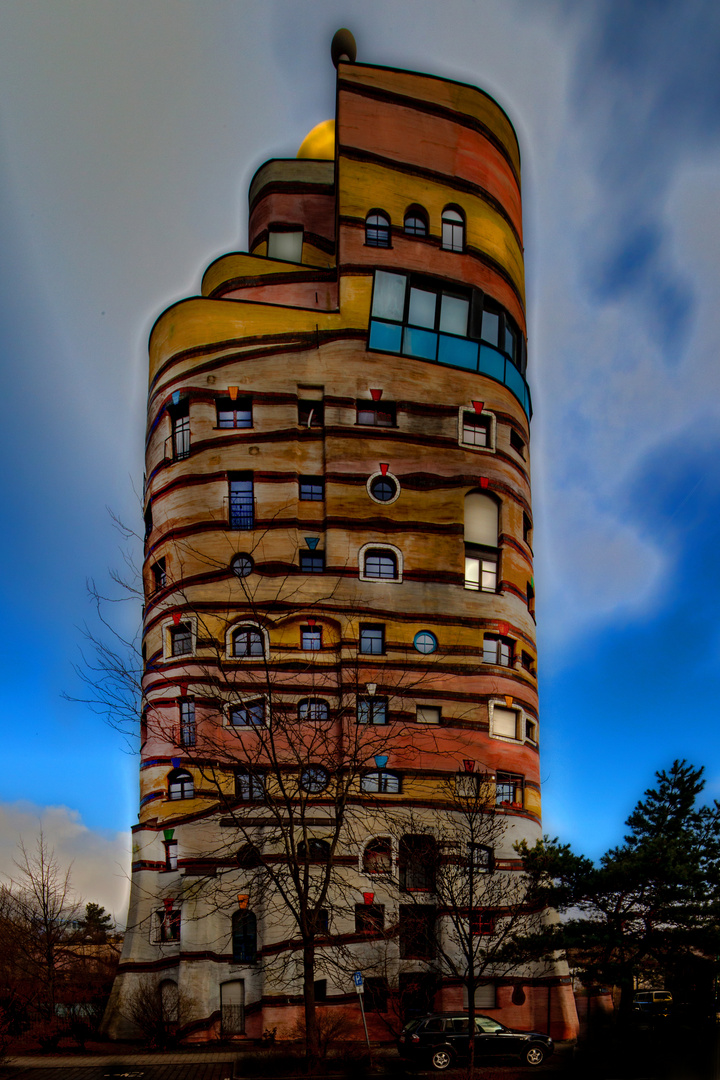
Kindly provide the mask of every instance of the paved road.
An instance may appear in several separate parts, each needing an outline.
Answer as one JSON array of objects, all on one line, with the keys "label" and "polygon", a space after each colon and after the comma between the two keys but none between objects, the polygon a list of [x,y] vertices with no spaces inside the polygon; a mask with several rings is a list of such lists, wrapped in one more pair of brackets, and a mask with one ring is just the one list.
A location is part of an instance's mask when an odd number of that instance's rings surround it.
[{"label": "paved road", "polygon": [[146,1063],[110,1058],[91,1064],[87,1062],[69,1061],[59,1065],[57,1061],[47,1065],[35,1060],[13,1061],[2,1071],[9,1080],[232,1080],[234,1069],[234,1056],[220,1061],[194,1061],[171,1059],[160,1062]]}]

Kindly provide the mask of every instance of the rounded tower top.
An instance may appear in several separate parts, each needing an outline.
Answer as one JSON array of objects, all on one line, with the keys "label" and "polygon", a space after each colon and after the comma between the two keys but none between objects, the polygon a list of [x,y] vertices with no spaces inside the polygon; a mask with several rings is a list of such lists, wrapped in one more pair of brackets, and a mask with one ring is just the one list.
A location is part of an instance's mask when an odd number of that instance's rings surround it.
[{"label": "rounded tower top", "polygon": [[340,28],[334,35],[331,46],[331,54],[333,63],[336,69],[340,61],[344,61],[354,63],[357,55],[357,47],[353,34],[346,28]]}]

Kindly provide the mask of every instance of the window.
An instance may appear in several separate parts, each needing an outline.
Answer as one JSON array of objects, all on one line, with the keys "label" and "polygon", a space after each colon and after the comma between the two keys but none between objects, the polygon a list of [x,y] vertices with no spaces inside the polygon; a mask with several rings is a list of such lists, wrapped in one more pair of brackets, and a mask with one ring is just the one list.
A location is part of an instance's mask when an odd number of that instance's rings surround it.
[{"label": "window", "polygon": [[311,651],[321,650],[322,646],[322,628],[318,626],[302,626],[300,632],[300,645],[301,649]]},{"label": "window", "polygon": [[321,428],[324,424],[324,404],[322,400],[316,400],[300,399],[298,402],[298,424],[307,428]]},{"label": "window", "polygon": [[511,638],[485,634],[483,641],[483,662],[493,664],[509,667],[513,665],[513,642]]},{"label": "window", "polygon": [[526,596],[528,608],[531,615],[534,615],[535,605],[535,594],[533,582],[528,579],[526,586]]},{"label": "window", "polygon": [[298,702],[298,719],[301,721],[324,721],[329,719],[329,706],[326,700],[319,699],[306,699]]},{"label": "window", "polygon": [[329,910],[324,908],[317,911],[317,927],[319,932],[323,934],[329,934]]},{"label": "window", "polygon": [[165,870],[168,871],[177,869],[178,852],[178,842],[174,840],[164,840],[165,854]]},{"label": "window", "polygon": [[172,429],[173,456],[175,460],[187,458],[190,453],[190,430],[189,403],[187,399],[176,406],[172,406],[170,410]]},{"label": "window", "polygon": [[448,208],[442,213],[442,249],[458,252],[462,252],[464,247],[464,220],[462,216],[458,211]]},{"label": "window", "polygon": [[427,905],[400,905],[399,910],[399,953],[401,959],[432,959],[435,953],[434,933],[435,927],[435,907]]},{"label": "window", "polygon": [[387,837],[373,839],[367,843],[363,853],[362,866],[363,872],[370,875],[390,874],[392,870],[392,857],[391,840]]},{"label": "window", "polygon": [[406,214],[404,220],[404,230],[407,235],[416,236],[427,236],[428,231],[427,218],[423,210],[419,208],[411,208]]},{"label": "window", "polygon": [[243,578],[249,576],[252,572],[254,568],[254,561],[251,555],[247,553],[239,553],[232,558],[230,566],[233,572],[238,578]]},{"label": "window", "polygon": [[526,717],[525,722],[525,739],[530,742],[537,743],[537,722],[529,717]]},{"label": "window", "polygon": [[179,909],[169,908],[157,910],[155,916],[157,929],[155,939],[156,943],[168,943],[180,941],[181,920],[181,913]]},{"label": "window", "polygon": [[364,775],[361,781],[361,791],[365,793],[396,794],[400,793],[401,788],[400,779],[397,774],[383,770],[375,770]]},{"label": "window", "polygon": [[248,626],[242,626],[232,632],[232,657],[263,657],[265,652],[264,645],[264,638],[261,630]]},{"label": "window", "polygon": [[152,532],[153,526],[153,522],[152,503],[149,502],[144,513],[144,522],[145,528],[144,539],[147,541]]},{"label": "window", "polygon": [[372,904],[359,904],[355,906],[355,933],[378,935],[384,928],[384,905]]},{"label": "window", "polygon": [[396,427],[396,412],[395,405],[391,403],[379,403],[364,401],[358,401],[356,408],[356,421],[357,425],[384,427]]},{"label": "window", "polygon": [[314,980],[314,998],[316,1003],[325,1002],[327,999],[327,979]]},{"label": "window", "polygon": [[360,624],[359,653],[374,655],[383,655],[385,651],[385,629],[384,625],[376,624]]},{"label": "window", "polygon": [[399,496],[399,486],[397,482],[394,478],[387,475],[377,475],[368,481],[368,491],[371,497],[376,501],[382,503],[391,503]]},{"label": "window", "polygon": [[478,800],[481,794],[485,794],[482,789],[485,779],[478,774],[472,773],[462,772],[455,775],[455,793],[458,798],[473,800]]},{"label": "window", "polygon": [[401,838],[399,849],[400,888],[405,891],[412,891],[433,892],[435,885],[436,842],[433,836],[419,834],[407,834]]},{"label": "window", "polygon": [[299,499],[302,501],[323,501],[325,496],[325,483],[323,477],[313,476],[303,476],[299,478]]},{"label": "window", "polygon": [[239,848],[236,854],[236,860],[239,867],[243,869],[252,869],[261,865],[262,861],[260,850],[257,846],[251,843],[246,843]]},{"label": "window", "polygon": [[299,842],[297,849],[299,857],[303,859],[312,860],[316,859],[326,861],[330,858],[331,847],[328,841],[321,839],[310,839],[307,843],[304,841]]},{"label": "window", "polygon": [[175,657],[191,654],[193,649],[192,634],[192,628],[190,623],[181,622],[170,628],[170,633],[171,655]]},{"label": "window", "polygon": [[325,569],[325,552],[316,550],[304,550],[300,552],[299,559],[300,570],[304,573],[322,573]]},{"label": "window", "polygon": [[525,442],[513,427],[510,430],[510,445],[521,457],[525,458]]},{"label": "window", "polygon": [[184,747],[194,747],[196,743],[195,700],[180,700],[180,745]]},{"label": "window", "polygon": [[433,633],[424,629],[415,634],[413,641],[414,646],[417,651],[422,654],[430,654],[436,651],[438,644],[437,639]]},{"label": "window", "polygon": [[265,725],[265,703],[263,699],[250,701],[231,707],[229,714],[229,721],[231,726],[240,727],[256,727]]},{"label": "window", "polygon": [[506,386],[520,403],[529,419],[531,415],[530,393],[524,377],[526,362],[524,338],[510,314],[492,299],[476,289],[448,286],[446,282],[426,276],[375,270],[368,347],[386,353],[404,354],[448,366],[478,372]]},{"label": "window", "polygon": [[521,662],[522,668],[530,674],[534,676],[535,672],[535,667],[532,655],[523,650],[521,653]]},{"label": "window", "polygon": [[240,909],[233,913],[231,922],[232,934],[232,958],[235,963],[255,964],[257,955],[257,923],[255,914],[250,911]]},{"label": "window", "polygon": [[469,846],[474,873],[492,873],[494,869],[494,854],[492,849],[487,846],[478,844],[470,843]]},{"label": "window", "polygon": [[486,448],[491,446],[491,420],[489,415],[462,410],[462,427],[461,440],[462,444]]},{"label": "window", "polygon": [[384,1013],[388,1011],[388,985],[386,980],[380,977],[370,977],[364,979],[364,1007],[366,1012],[379,1012]]},{"label": "window", "polygon": [[167,582],[166,567],[166,562],[165,558],[161,558],[154,564],[152,568],[154,587],[157,590],[166,586]]},{"label": "window", "polygon": [[179,769],[175,769],[168,775],[168,798],[171,800],[179,800],[194,798],[194,784],[193,779],[189,772]]},{"label": "window", "polygon": [[521,807],[523,803],[523,777],[519,775],[506,773],[498,772],[496,776],[496,806],[504,806],[508,805]]},{"label": "window", "polygon": [[253,480],[250,475],[243,474],[229,479],[229,525],[230,529],[249,530],[254,527],[254,495]]},{"label": "window", "polygon": [[523,539],[528,546],[531,546],[532,542],[532,524],[531,520],[527,514],[523,513]]},{"label": "window", "polygon": [[[490,982],[478,984],[475,989],[475,1008],[485,1010],[497,1008],[496,995],[496,988],[494,983]],[[476,1017],[476,1026],[482,1030],[487,1030],[485,1024],[491,1025],[490,1030],[491,1034],[495,1022],[486,1017]],[[467,986],[463,986],[463,1008],[468,1009],[468,995]]]},{"label": "window", "polygon": [[365,244],[368,246],[390,248],[390,220],[383,212],[374,212],[367,215],[365,225]]},{"label": "window", "polygon": [[276,226],[270,226],[268,233],[267,250],[268,258],[300,264],[302,260],[303,236],[303,229],[293,228],[284,228]]},{"label": "window", "polygon": [[491,734],[495,736],[511,739],[516,739],[520,738],[521,726],[521,716],[516,710],[493,704],[491,714]]},{"label": "window", "polygon": [[473,591],[490,592],[497,592],[497,581],[498,559],[497,554],[476,552],[472,546],[465,544],[465,588]]},{"label": "window", "polygon": [[330,775],[327,769],[322,766],[310,766],[303,769],[300,774],[300,785],[303,791],[309,794],[318,794],[326,790],[330,781]]},{"label": "window", "polygon": [[260,772],[252,772],[247,769],[238,769],[235,773],[235,798],[243,802],[254,801],[261,801],[265,798],[266,782],[266,778],[264,773]]},{"label": "window", "polygon": [[374,696],[368,696],[364,697],[359,697],[357,703],[357,722],[361,724],[383,725],[388,722],[388,703],[387,698]]},{"label": "window", "polygon": [[398,580],[398,571],[397,558],[393,550],[370,548],[365,552],[364,561],[364,577],[368,578],[388,580]]},{"label": "window", "polygon": [[487,911],[473,911],[470,915],[470,931],[472,935],[479,936],[492,936],[495,931],[495,917],[494,913]]},{"label": "window", "polygon": [[233,399],[229,397],[222,397],[217,399],[216,405],[217,409],[217,427],[228,429],[252,428],[253,424],[252,405],[251,399],[246,397]]},{"label": "window", "polygon": [[416,710],[416,720],[418,723],[433,724],[439,724],[441,719],[441,709],[438,707],[423,705],[417,705]]}]

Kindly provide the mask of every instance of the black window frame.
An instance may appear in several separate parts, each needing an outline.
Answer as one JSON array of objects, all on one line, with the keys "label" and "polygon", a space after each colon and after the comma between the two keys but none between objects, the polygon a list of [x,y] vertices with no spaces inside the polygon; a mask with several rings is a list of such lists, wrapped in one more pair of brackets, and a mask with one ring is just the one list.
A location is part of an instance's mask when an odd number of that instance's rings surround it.
[{"label": "black window frame", "polygon": [[[181,621],[170,627],[170,653],[172,657],[188,656],[193,654],[193,629],[192,624],[188,621]],[[183,643],[187,643],[187,648],[181,647]]]},{"label": "black window frame", "polygon": [[[231,657],[238,659],[257,659],[264,658],[266,652],[265,637],[261,629],[255,625],[243,624],[231,630]],[[238,644],[244,637],[247,648],[238,652]],[[255,647],[259,644],[259,649]]]},{"label": "black window frame", "polygon": [[[395,551],[386,547],[367,547],[363,554],[363,577],[366,579],[386,581],[399,581],[400,577],[399,559]],[[368,571],[369,561],[377,565],[377,573]],[[382,572],[387,567],[392,568],[392,573]]]},{"label": "black window frame", "polygon": [[264,771],[257,771],[242,767],[234,770],[235,794],[235,799],[243,803],[252,802],[263,802],[266,794],[266,775]]},{"label": "black window frame", "polygon": [[[227,430],[250,429],[254,427],[253,406],[252,398],[247,396],[238,397],[234,400],[228,395],[216,397],[216,427],[220,430]],[[230,422],[221,418],[221,414],[230,418]]]},{"label": "black window frame", "polygon": [[[325,699],[313,697],[302,699],[297,703],[298,721],[311,723],[328,721],[330,718],[330,710],[329,703]],[[323,712],[325,715],[312,715],[317,711]],[[319,705],[323,708],[318,709]]]},{"label": "black window frame", "polygon": [[[514,665],[514,657],[515,643],[513,639],[504,635],[498,634],[489,634],[485,633],[483,637],[483,663],[493,664],[511,669]],[[486,646],[490,643],[495,643],[496,648],[494,658],[489,655],[490,650]],[[508,658],[506,663],[502,658],[502,648],[508,649]]]},{"label": "black window frame", "polygon": [[[492,428],[491,419],[489,415],[482,413],[477,413],[469,409],[463,409],[461,417],[461,439],[462,445],[472,447],[476,449],[492,449]],[[466,438],[466,429],[472,429],[476,431],[483,431],[485,435],[485,442],[480,442],[472,441]]]},{"label": "black window frame", "polygon": [[[369,771],[363,774],[360,785],[362,794],[402,794],[402,781],[400,775],[390,770],[383,768],[379,768]],[[369,784],[378,786],[366,786]],[[394,790],[390,789],[394,786]]]},{"label": "black window frame", "polygon": [[194,747],[196,743],[197,731],[196,727],[195,700],[192,698],[181,698],[178,703],[179,707],[179,745],[185,747]]},{"label": "black window frame", "polygon": [[298,425],[304,428],[315,429],[320,429],[324,427],[324,399],[312,399],[298,398]]},{"label": "black window frame", "polygon": [[357,710],[356,715],[358,724],[367,724],[373,726],[385,726],[389,721],[388,698],[383,695],[357,695]]},{"label": "black window frame", "polygon": [[365,246],[380,248],[391,248],[391,237],[392,231],[391,218],[387,212],[375,207],[366,214],[364,226],[365,230]]},{"label": "black window frame", "polygon": [[310,574],[317,573],[322,573],[326,570],[325,555],[324,550],[314,549],[315,550],[304,549],[299,552],[299,568],[301,572]]},{"label": "black window frame", "polygon": [[385,905],[372,903],[370,904],[355,904],[355,933],[358,934],[378,936],[384,931],[385,925]]},{"label": "black window frame", "polygon": [[[231,706],[228,713],[228,722],[230,727],[252,730],[257,728],[266,726],[266,702],[264,698],[255,698],[240,702]],[[253,718],[240,723],[237,718],[244,714],[246,718]]]},{"label": "black window frame", "polygon": [[[524,807],[524,793],[525,777],[521,774],[497,771],[495,780],[496,784],[495,807],[507,806]],[[507,798],[508,794],[513,794],[514,798]],[[518,790],[520,795],[517,799]]]},{"label": "black window frame", "polygon": [[191,444],[189,399],[185,398],[176,404],[168,407],[171,423],[172,456],[174,461],[184,460],[190,456]]},{"label": "black window frame", "polygon": [[[233,530],[246,531],[254,529],[255,525],[255,503],[254,478],[252,472],[232,473],[228,475],[228,528]],[[244,484],[244,489],[238,486]]]},{"label": "black window frame", "polygon": [[[375,624],[361,623],[359,629],[358,652],[363,655],[385,655],[386,648],[385,633],[385,624]],[[374,644],[379,641],[380,648],[375,648]],[[365,647],[369,644],[373,644],[371,648]]]},{"label": "black window frame", "polygon": [[242,964],[255,964],[257,960],[257,918],[253,911],[245,909],[239,909],[234,912],[231,919],[231,929],[232,957],[233,963]]},{"label": "black window frame", "polygon": [[398,927],[399,955],[400,959],[409,959],[432,960],[436,954],[435,930],[436,926],[437,912],[435,905],[413,904],[400,904],[398,912],[399,918]]},{"label": "black window frame", "polygon": [[[384,429],[392,429],[397,427],[397,408],[395,402],[382,402],[363,399],[358,399],[356,403],[356,426],[372,427]],[[361,420],[361,414],[369,418]]]},{"label": "black window frame", "polygon": [[301,625],[300,630],[300,646],[301,650],[314,652],[323,650],[323,629],[321,625]]},{"label": "black window frame", "polygon": [[320,502],[325,500],[325,480],[323,476],[314,476],[307,475],[298,477],[298,497],[299,501],[305,501]]},{"label": "black window frame", "polygon": [[152,569],[154,586],[155,591],[165,587],[167,583],[166,557],[161,557],[152,565]]}]

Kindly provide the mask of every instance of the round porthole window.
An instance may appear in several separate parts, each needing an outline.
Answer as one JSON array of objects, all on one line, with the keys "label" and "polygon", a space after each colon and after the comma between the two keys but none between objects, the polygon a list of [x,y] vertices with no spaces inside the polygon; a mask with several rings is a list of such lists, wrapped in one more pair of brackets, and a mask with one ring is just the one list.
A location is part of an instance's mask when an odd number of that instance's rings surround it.
[{"label": "round porthole window", "polygon": [[395,478],[387,474],[375,474],[368,479],[367,488],[369,494],[373,500],[382,503],[390,503],[395,501],[398,497],[400,492],[400,488],[399,484]]},{"label": "round porthole window", "polygon": [[254,561],[251,555],[244,553],[240,553],[233,557],[231,563],[231,567],[235,575],[240,578],[246,577],[254,570]]},{"label": "round porthole window", "polygon": [[414,638],[414,646],[417,651],[424,654],[428,654],[432,653],[437,649],[438,643],[437,639],[433,633],[426,630],[417,633]]},{"label": "round porthole window", "polygon": [[330,777],[328,770],[321,766],[311,766],[302,770],[300,779],[300,783],[303,790],[311,794],[316,794],[320,793],[326,789],[329,783]]}]

